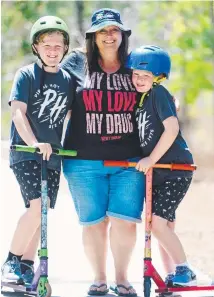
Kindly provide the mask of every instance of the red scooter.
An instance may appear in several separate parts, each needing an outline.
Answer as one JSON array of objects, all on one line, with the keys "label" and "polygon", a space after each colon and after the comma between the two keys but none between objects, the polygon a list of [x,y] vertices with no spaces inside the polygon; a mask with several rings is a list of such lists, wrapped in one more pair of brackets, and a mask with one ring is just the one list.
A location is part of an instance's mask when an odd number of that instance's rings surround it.
[{"label": "red scooter", "polygon": [[[146,175],[146,202],[145,225],[145,238],[144,261],[144,297],[150,297],[151,291],[151,278],[158,288],[154,292],[158,293],[157,297],[164,297],[171,296],[174,292],[197,291],[213,291],[213,297],[214,295],[214,285],[206,286],[199,286],[177,287],[168,287],[155,268],[152,263],[151,250],[151,234],[152,212],[152,184],[153,168],[158,168],[174,170],[185,170],[192,171],[196,170],[196,166],[187,164],[155,164],[152,169],[151,167]],[[135,167],[137,163],[136,162],[118,161],[104,161],[105,166],[130,167]]]}]

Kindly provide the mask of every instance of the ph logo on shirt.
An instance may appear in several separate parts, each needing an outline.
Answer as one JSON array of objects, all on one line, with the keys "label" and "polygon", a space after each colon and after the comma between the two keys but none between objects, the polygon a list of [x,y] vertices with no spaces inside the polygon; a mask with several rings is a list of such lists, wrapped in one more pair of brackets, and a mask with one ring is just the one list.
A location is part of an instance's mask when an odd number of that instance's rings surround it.
[{"label": "ph logo on shirt", "polygon": [[138,125],[139,134],[140,142],[141,147],[145,147],[151,140],[154,134],[154,129],[152,129],[152,124],[150,120],[151,115],[148,114],[144,109],[138,108],[136,111],[136,118]]},{"label": "ph logo on shirt", "polygon": [[47,88],[43,93],[42,99],[39,95],[38,97],[38,91],[36,96],[33,96],[38,98],[33,104],[36,108],[35,112],[33,113],[37,114],[38,119],[39,123],[48,122],[49,126],[49,128],[53,128],[58,126],[63,123],[66,114],[65,114],[67,102],[67,96],[65,96],[65,93],[61,93],[61,92],[52,88]]}]

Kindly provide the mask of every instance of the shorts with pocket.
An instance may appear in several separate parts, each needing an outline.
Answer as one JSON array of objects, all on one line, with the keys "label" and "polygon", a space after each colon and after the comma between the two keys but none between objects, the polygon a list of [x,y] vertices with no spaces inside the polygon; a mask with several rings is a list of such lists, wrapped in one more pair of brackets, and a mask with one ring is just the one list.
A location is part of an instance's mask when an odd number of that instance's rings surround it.
[{"label": "shorts with pocket", "polygon": [[[80,224],[85,225],[92,225],[100,222],[104,220],[106,216],[110,216],[129,221],[136,222],[141,222],[141,216],[143,209],[145,194],[145,176],[134,168],[114,167],[105,167],[103,161],[97,160],[64,159],[63,164],[63,169],[65,177],[66,177],[79,220]],[[138,161],[140,158],[133,158],[128,161]]]}]

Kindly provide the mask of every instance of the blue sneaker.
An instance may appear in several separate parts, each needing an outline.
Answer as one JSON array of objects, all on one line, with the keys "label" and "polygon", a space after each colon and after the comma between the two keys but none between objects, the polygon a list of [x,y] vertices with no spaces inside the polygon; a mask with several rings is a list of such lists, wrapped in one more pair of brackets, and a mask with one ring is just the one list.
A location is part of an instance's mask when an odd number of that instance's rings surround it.
[{"label": "blue sneaker", "polygon": [[172,279],[174,278],[174,274],[172,273],[171,273],[167,275],[165,279],[165,283],[167,287],[172,287],[173,285]]},{"label": "blue sneaker", "polygon": [[21,262],[20,265],[21,263],[21,271],[23,268],[23,266],[27,266],[24,268],[27,268],[24,273],[23,272],[19,280],[18,281],[19,285],[20,284],[30,285],[32,283],[34,276],[34,267],[31,265],[26,264],[26,263]]},{"label": "blue sneaker", "polygon": [[21,272],[20,263],[17,257],[15,256],[13,256],[12,260],[5,262],[1,269],[2,274],[2,278],[6,280],[7,281],[15,281],[19,280],[21,276]]},{"label": "blue sneaker", "polygon": [[177,266],[176,268],[175,275],[172,279],[173,285],[176,286],[188,286],[197,285],[196,275],[194,273],[189,267],[185,266]]}]

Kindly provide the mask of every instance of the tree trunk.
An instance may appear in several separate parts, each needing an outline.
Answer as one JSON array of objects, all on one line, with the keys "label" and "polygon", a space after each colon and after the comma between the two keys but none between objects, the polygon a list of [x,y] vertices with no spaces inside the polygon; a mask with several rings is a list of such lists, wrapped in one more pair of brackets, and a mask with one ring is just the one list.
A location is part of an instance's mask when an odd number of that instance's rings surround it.
[{"label": "tree trunk", "polygon": [[84,13],[84,1],[75,1],[75,3],[77,14],[77,22],[78,30],[82,37],[84,37],[84,33],[85,34],[83,25],[84,21],[83,19]]}]

